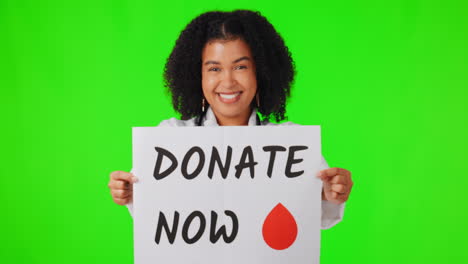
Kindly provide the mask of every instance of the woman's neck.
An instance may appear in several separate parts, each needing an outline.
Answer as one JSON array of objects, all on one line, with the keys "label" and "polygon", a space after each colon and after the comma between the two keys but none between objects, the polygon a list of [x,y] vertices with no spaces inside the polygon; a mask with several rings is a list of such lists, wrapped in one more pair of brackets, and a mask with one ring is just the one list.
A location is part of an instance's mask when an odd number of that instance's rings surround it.
[{"label": "woman's neck", "polygon": [[214,111],[213,112],[215,115],[217,122],[219,126],[247,126],[249,121],[252,110],[253,109],[249,109],[243,113],[236,116],[225,116],[218,114]]}]

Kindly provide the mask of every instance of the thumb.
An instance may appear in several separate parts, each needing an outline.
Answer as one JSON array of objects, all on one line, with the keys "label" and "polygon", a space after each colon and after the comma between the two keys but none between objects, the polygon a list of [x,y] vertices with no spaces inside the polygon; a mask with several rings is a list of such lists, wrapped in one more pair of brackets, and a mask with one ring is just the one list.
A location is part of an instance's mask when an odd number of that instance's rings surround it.
[{"label": "thumb", "polygon": [[134,183],[138,182],[138,178],[132,173],[131,172],[132,177],[130,178],[130,182],[133,183]]}]

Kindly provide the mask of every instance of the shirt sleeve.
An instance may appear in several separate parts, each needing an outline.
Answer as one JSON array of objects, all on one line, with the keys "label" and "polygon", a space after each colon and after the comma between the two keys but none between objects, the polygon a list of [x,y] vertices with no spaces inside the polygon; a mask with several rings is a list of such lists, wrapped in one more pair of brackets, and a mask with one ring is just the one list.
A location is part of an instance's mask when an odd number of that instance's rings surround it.
[{"label": "shirt sleeve", "polygon": [[[344,209],[345,203],[339,204],[335,204],[325,200],[322,200],[322,206],[321,225],[321,229],[328,229],[332,227],[342,220],[344,213]],[[322,158],[320,167],[320,171],[321,170],[329,168],[328,164],[327,163],[323,157]]]}]

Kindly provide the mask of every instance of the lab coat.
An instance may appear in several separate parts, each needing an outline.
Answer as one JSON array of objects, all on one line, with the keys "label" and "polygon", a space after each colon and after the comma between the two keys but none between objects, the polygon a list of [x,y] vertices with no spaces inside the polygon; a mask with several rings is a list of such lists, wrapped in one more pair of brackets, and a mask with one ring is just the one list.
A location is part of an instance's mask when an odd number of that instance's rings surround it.
[{"label": "lab coat", "polygon": [[[330,202],[322,200],[322,204],[321,229],[327,229],[332,227],[342,220],[344,212],[344,203],[337,205]],[[164,120],[159,124],[159,127],[191,127],[196,126],[196,117],[188,120],[179,120],[175,118],[170,119]],[[218,126],[216,118],[212,110],[208,107],[206,114],[202,122],[204,126]],[[285,126],[298,125],[291,122],[286,122],[279,124],[271,123],[266,120],[261,122],[261,126],[277,126],[275,125]],[[257,121],[257,116],[255,108],[251,114],[248,124],[250,126],[255,126]],[[321,160],[320,170],[324,169],[329,168],[323,156]],[[133,201],[129,203],[128,202],[127,206],[131,215],[133,211]],[[139,175],[134,175],[137,177]]]}]

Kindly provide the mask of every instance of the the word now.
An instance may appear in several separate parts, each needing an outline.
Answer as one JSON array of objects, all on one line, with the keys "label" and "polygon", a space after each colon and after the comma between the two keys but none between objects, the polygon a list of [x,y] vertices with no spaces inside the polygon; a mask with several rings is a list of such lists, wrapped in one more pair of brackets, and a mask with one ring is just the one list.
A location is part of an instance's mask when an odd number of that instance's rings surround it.
[{"label": "the word now", "polygon": [[[184,178],[191,180],[198,176],[202,170],[205,164],[205,154],[202,148],[195,146],[187,151],[182,161],[181,172]],[[170,152],[170,151],[160,147],[155,147],[155,149],[158,153],[153,174],[156,180],[160,180],[171,174],[178,167],[178,161],[174,154]],[[217,148],[213,146],[209,160],[208,177],[212,179],[215,167],[216,165],[221,173],[222,178],[226,179],[230,168],[232,157],[232,147],[227,145],[226,157],[225,155],[224,164]],[[239,179],[244,169],[249,169],[250,175],[253,180],[255,172],[255,166],[259,163],[255,161],[253,151],[251,146],[246,146],[243,150],[239,161],[235,168],[235,177]],[[295,152],[308,149],[308,147],[299,145],[300,146],[290,146],[288,152],[287,160],[285,170],[285,176],[290,178],[297,177],[303,174],[304,170],[292,172],[292,165],[302,162],[304,160],[295,158]],[[263,151],[270,153],[267,174],[271,179],[277,152],[283,152],[287,151],[286,147],[273,145],[263,147]],[[197,166],[192,172],[188,172],[188,165],[190,161],[195,154],[199,156]],[[161,166],[164,157],[166,157],[170,160],[171,164],[166,170],[161,172]]]},{"label": "the word now", "polygon": [[[186,218],[183,225],[181,234],[184,241],[189,244],[192,244],[198,241],[202,236],[206,227],[206,219],[202,212],[198,211],[194,211]],[[227,210],[223,212],[232,219],[232,228],[231,235],[227,235],[226,228],[223,224],[219,229],[216,229],[216,225],[218,216],[216,212],[211,211],[211,218],[209,236],[210,242],[214,244],[219,240],[222,235],[224,242],[231,243],[235,238],[238,232],[239,226],[238,219],[234,212]],[[159,244],[161,240],[161,236],[163,231],[166,233],[169,243],[173,244],[175,240],[179,224],[179,212],[175,211],[173,221],[172,227],[170,227],[163,212],[160,212],[156,230],[155,240],[156,244]],[[188,233],[193,221],[198,218],[200,224],[196,233],[190,238]]]}]

